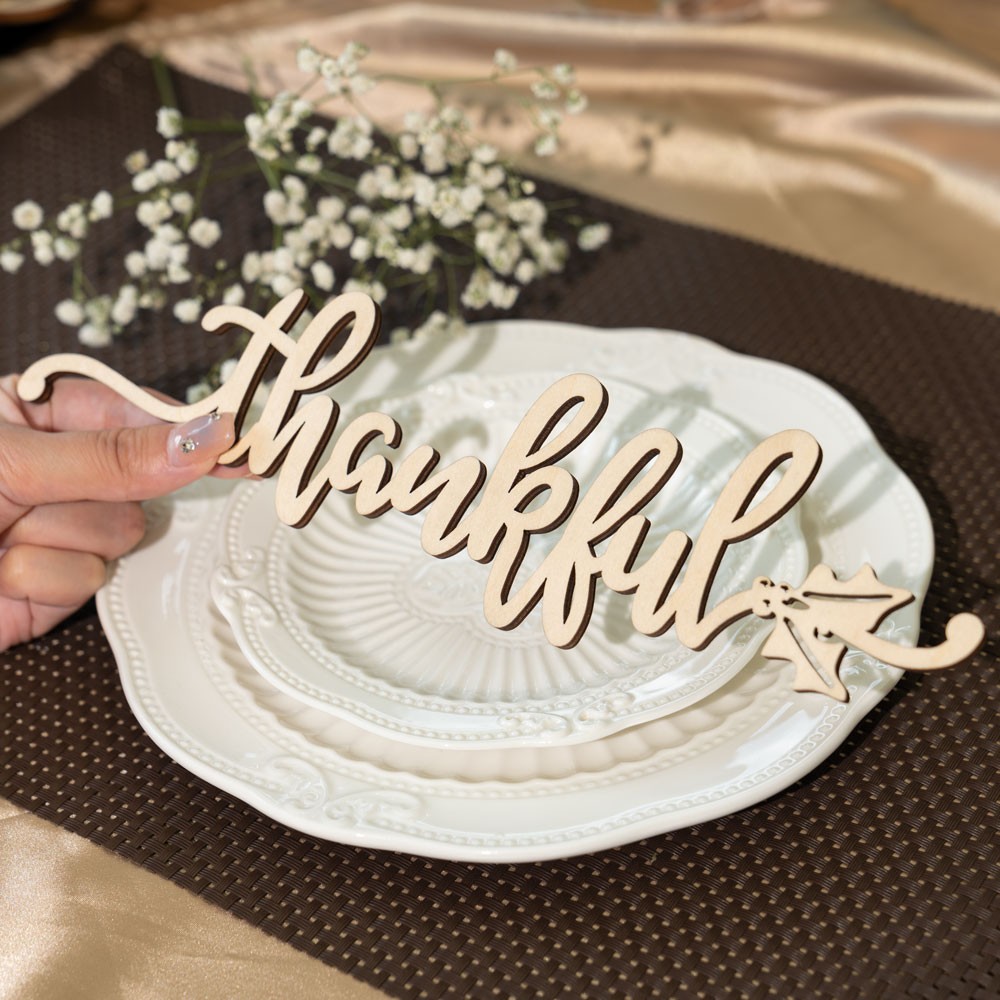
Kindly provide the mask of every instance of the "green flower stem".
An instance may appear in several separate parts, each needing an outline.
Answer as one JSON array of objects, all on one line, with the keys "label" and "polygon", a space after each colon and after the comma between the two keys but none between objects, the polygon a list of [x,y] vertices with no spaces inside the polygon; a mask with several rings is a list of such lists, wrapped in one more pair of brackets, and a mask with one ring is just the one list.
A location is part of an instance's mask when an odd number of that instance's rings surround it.
[{"label": "green flower stem", "polygon": [[175,108],[179,106],[171,75],[164,59],[159,53],[151,58],[151,65],[155,83],[160,98],[161,106]]},{"label": "green flower stem", "polygon": [[458,294],[455,268],[451,263],[446,261],[444,269],[447,286],[448,306],[449,312],[453,314],[458,314]]},{"label": "green flower stem", "polygon": [[212,154],[207,154],[203,161],[193,196],[194,200],[193,206],[186,221],[190,223],[190,218],[199,211],[205,191],[211,175],[211,169],[214,162],[214,158]]},{"label": "green flower stem", "polygon": [[185,132],[200,133],[245,133],[245,127],[242,121],[227,119],[210,120],[190,118],[182,115],[182,124]]}]

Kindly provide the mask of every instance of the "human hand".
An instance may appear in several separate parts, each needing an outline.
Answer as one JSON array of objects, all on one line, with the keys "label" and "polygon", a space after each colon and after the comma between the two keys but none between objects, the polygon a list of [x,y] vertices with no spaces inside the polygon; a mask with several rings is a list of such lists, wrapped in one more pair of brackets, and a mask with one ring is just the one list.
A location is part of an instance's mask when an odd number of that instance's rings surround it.
[{"label": "human hand", "polygon": [[84,380],[58,380],[47,403],[26,404],[17,397],[17,375],[0,377],[0,650],[41,635],[85,603],[106,581],[106,563],[130,551],[144,537],[145,520],[140,501],[165,494],[208,474],[239,474],[217,466],[217,458],[234,443],[233,415],[200,418],[181,426],[158,423],[102,385]]}]

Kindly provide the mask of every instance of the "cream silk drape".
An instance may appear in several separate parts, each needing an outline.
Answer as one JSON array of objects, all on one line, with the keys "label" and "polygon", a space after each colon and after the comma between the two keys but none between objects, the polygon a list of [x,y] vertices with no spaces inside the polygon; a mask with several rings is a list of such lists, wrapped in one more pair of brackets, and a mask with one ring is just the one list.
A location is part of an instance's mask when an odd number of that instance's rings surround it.
[{"label": "cream silk drape", "polygon": [[[404,5],[305,2],[290,9],[272,0],[256,0],[197,15],[141,23],[57,41],[0,62],[0,116],[9,117],[70,76],[114,40],[162,49],[178,68],[236,85],[245,53],[285,74],[299,39],[333,50],[352,37],[373,46],[372,66],[439,75],[478,73],[499,45],[511,49],[526,62],[573,62],[592,103],[588,112],[568,124],[566,155],[530,167],[646,211],[737,233],[920,290],[988,308],[1000,309],[1000,52],[1000,12],[995,5],[969,0],[951,6],[896,0],[893,8],[870,1],[763,3],[772,16],[732,23],[674,23],[662,17],[625,17],[597,4],[537,3]],[[0,800],[0,996],[322,996],[352,1000],[378,994],[145,872]],[[376,110],[390,118],[412,104],[412,94],[390,89]],[[512,151],[525,139],[516,129],[490,130],[494,142]],[[908,8],[922,26],[898,13]]]}]

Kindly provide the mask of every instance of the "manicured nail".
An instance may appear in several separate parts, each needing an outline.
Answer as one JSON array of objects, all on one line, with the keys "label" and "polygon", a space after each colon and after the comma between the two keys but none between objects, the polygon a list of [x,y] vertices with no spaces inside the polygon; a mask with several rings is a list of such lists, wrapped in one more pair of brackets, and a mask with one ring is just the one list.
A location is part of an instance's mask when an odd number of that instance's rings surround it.
[{"label": "manicured nail", "polygon": [[219,413],[214,412],[176,427],[171,433],[168,440],[168,454],[170,465],[177,466],[203,464],[210,458],[216,459],[233,443],[234,437],[232,418],[223,420]]}]

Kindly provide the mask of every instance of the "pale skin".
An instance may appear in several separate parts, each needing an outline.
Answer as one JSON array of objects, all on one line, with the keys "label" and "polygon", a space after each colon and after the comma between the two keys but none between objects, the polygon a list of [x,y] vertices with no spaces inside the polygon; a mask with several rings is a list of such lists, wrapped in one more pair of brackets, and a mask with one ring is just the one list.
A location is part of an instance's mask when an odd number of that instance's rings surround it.
[{"label": "pale skin", "polygon": [[0,650],[42,635],[83,605],[105,582],[108,563],[133,549],[144,537],[146,522],[140,502],[171,492],[207,474],[234,476],[242,472],[217,466],[217,458],[234,443],[232,415],[180,427],[155,420],[101,384],[77,379],[59,379],[50,398],[44,403],[27,403],[17,398],[18,375],[0,376]]}]

